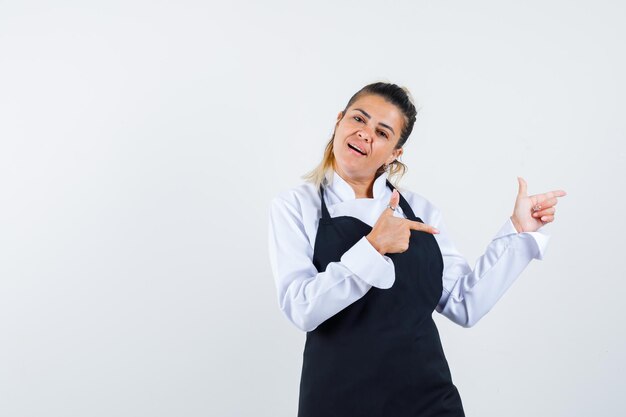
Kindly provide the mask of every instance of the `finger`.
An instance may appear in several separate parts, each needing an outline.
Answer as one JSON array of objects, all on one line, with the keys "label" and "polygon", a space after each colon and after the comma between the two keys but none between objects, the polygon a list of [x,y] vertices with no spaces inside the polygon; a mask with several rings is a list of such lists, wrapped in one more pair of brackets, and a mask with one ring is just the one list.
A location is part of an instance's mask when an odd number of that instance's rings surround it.
[{"label": "finger", "polygon": [[554,215],[556,210],[555,207],[551,207],[546,209],[532,213],[532,216],[536,218],[541,218],[542,216],[549,215]]},{"label": "finger", "polygon": [[548,192],[551,193],[553,196],[558,197],[562,197],[567,195],[567,193],[563,190],[555,190]]},{"label": "finger", "polygon": [[415,230],[422,231],[433,234],[438,234],[439,230],[436,228],[432,226],[421,223],[416,221],[406,220],[408,223],[410,229]]},{"label": "finger", "polygon": [[393,210],[388,208],[382,213],[385,215],[389,216],[393,215],[393,213],[399,202],[399,194],[397,190],[398,189],[394,189],[388,205],[389,206],[393,208]]},{"label": "finger", "polygon": [[541,194],[537,194],[530,196],[530,200],[532,201],[534,205],[533,207],[536,208],[539,206],[539,210],[554,206],[558,202],[557,197],[551,190],[550,192]]},{"label": "finger", "polygon": [[518,196],[522,197],[527,195],[527,184],[525,180],[521,177],[517,177],[518,179]]},{"label": "finger", "polygon": [[555,190],[544,193],[533,195],[538,199],[540,203],[542,200],[555,198],[560,197],[567,195],[565,191],[561,190]]},{"label": "finger", "polygon": [[550,191],[542,194],[545,195],[547,199],[548,198],[562,197],[562,196],[566,195],[565,191],[561,190],[552,190],[554,191]]},{"label": "finger", "polygon": [[540,220],[545,223],[552,222],[554,220],[554,216],[552,215],[545,215],[547,216],[542,216]]},{"label": "finger", "polygon": [[536,195],[536,203],[534,207],[538,209],[539,210],[554,206],[558,203],[558,201],[556,197],[548,197],[547,194]]}]

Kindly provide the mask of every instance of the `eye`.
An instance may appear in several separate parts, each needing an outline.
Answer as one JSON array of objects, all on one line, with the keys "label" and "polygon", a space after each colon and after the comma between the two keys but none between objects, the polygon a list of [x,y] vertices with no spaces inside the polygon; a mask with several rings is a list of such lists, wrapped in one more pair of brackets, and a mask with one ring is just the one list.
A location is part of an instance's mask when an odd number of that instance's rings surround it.
[{"label": "eye", "polygon": [[382,131],[379,131],[380,135],[381,134],[386,138],[388,138],[388,134],[387,136],[386,132]]},{"label": "eye", "polygon": [[360,122],[363,121],[361,117],[359,116],[354,116],[354,119]]}]

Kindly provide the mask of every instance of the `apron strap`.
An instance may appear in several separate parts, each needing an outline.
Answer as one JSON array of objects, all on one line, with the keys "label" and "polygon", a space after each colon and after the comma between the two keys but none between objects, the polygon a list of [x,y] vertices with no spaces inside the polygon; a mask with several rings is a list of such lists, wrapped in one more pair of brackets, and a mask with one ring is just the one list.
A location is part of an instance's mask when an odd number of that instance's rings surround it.
[{"label": "apron strap", "polygon": [[329,212],[328,212],[324,197],[324,188],[323,184],[322,184],[319,191],[320,193],[321,201],[322,219],[329,219],[330,217]]},{"label": "apron strap", "polygon": [[[421,223],[423,223],[423,221],[415,215],[412,209],[408,203],[399,191],[398,191],[400,198],[399,204],[405,214],[409,220],[417,221]],[[387,186],[393,191],[395,188],[390,182],[389,180],[386,180]]]}]

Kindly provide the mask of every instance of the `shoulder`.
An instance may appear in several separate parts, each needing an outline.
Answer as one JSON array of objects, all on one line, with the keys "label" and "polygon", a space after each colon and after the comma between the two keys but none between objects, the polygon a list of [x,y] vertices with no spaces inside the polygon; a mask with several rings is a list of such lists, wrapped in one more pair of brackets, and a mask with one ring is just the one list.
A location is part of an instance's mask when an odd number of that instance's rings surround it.
[{"label": "shoulder", "polygon": [[305,205],[309,205],[316,200],[320,202],[319,191],[315,189],[313,184],[308,182],[280,192],[272,199],[272,205],[288,205],[296,207],[301,207]]},{"label": "shoulder", "polygon": [[441,216],[441,212],[437,206],[424,196],[420,194],[407,189],[403,187],[397,187],[400,193],[407,201],[413,210],[415,215],[423,220],[427,224],[433,225],[439,223]]},{"label": "shoulder", "polygon": [[315,236],[321,212],[321,200],[317,190],[312,183],[305,183],[278,193],[271,201],[270,206],[270,226],[273,234],[280,233],[283,239],[288,239],[288,235],[294,237],[293,233],[300,237],[305,236],[311,246],[314,244]]},{"label": "shoulder", "polygon": [[288,212],[292,215],[302,218],[311,214],[317,216],[321,202],[319,194],[319,190],[315,189],[314,184],[307,182],[280,192],[271,201],[271,211],[277,211]]}]

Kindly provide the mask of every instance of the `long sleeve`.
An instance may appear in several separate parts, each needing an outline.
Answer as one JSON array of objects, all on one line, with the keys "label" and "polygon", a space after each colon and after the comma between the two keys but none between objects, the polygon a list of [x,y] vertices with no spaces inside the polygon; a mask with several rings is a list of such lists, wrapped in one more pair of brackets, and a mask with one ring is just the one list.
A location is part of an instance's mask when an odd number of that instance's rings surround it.
[{"label": "long sleeve", "polygon": [[533,259],[542,259],[550,236],[539,232],[526,232],[518,233],[509,218],[487,247],[484,254],[478,260],[472,270],[465,259],[454,246],[441,219],[441,214],[437,210],[433,225],[439,229],[441,234],[437,236],[444,262],[443,291],[436,310],[462,327],[470,327],[477,323],[496,303]]},{"label": "long sleeve", "polygon": [[292,323],[302,330],[311,331],[323,322],[365,295],[374,286],[383,289],[391,288],[395,280],[395,272],[392,260],[380,254],[364,237],[343,254],[339,262],[330,262],[324,272],[318,272],[313,263],[313,244],[304,227],[301,211],[293,204],[277,196],[271,202],[269,220],[269,255],[277,290],[280,309]]}]

